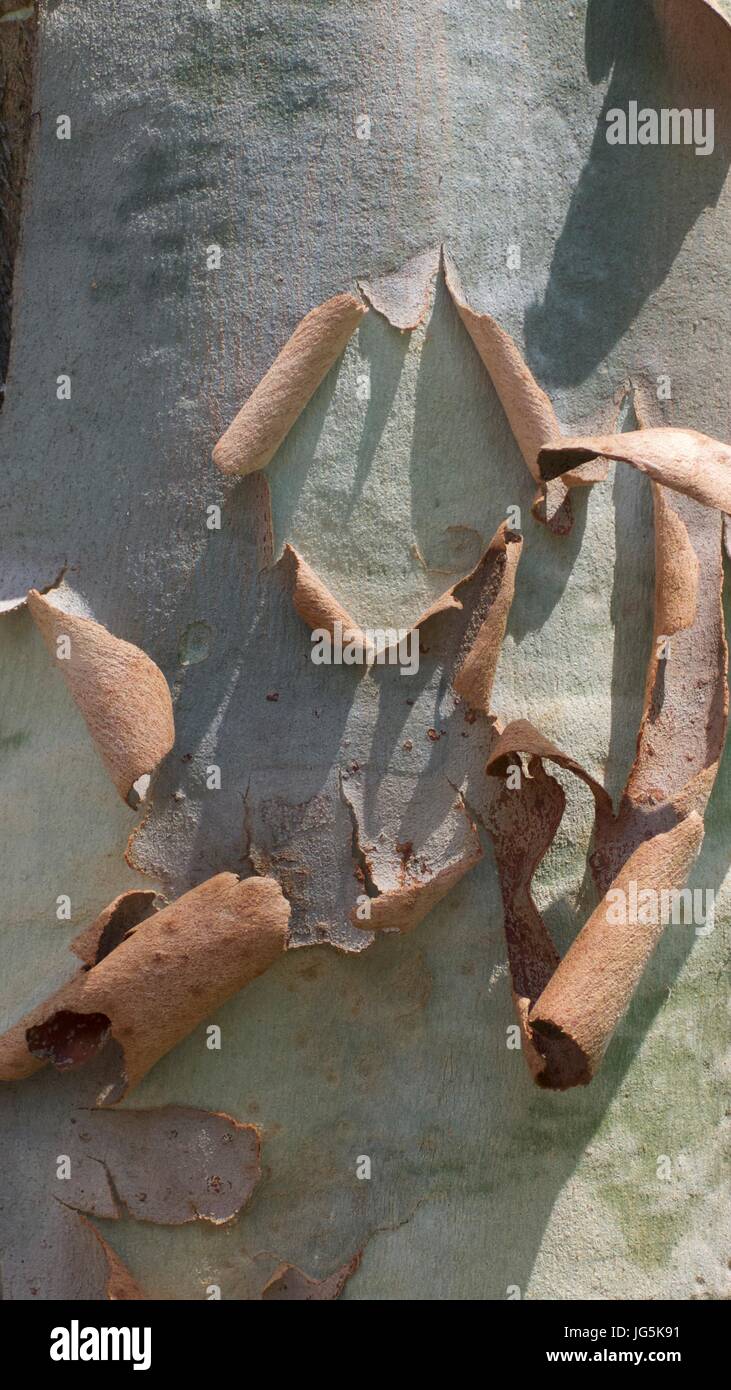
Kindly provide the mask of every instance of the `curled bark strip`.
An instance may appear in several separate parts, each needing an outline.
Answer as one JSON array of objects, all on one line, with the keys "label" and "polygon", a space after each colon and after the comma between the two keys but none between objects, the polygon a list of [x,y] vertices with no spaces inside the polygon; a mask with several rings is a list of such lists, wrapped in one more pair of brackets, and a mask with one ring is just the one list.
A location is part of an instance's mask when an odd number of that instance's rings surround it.
[{"label": "curled bark strip", "polygon": [[466,301],[456,268],[446,252],[444,260],[446,285],[460,317],[494,385],[516,440],[531,474],[538,483],[542,480],[536,462],[540,448],[561,435],[561,429],[549,397],[538,385],[510,335],[488,314],[475,312]]},{"label": "curled bark strip", "polygon": [[522,537],[504,525],[493,539],[481,563],[486,577],[479,602],[469,624],[459,668],[453,682],[455,691],[472,708],[486,715],[490,714],[490,703],[494,678],[514,595],[516,573],[522,550]]},{"label": "curled bark strip", "polygon": [[115,637],[95,621],[62,611],[35,590],[28,592],[28,610],[67,685],[85,721],[106,768],[123,799],[129,801],[137,781],[150,776],[173,746],[175,735],[171,694],[164,676],[152,660],[136,646]]},{"label": "curled bark strip", "polygon": [[429,307],[431,286],[440,268],[441,248],[436,246],[414,257],[395,272],[369,281],[358,281],[358,287],[373,309],[386,318],[391,325],[403,332],[414,330],[423,322]]},{"label": "curled bark strip", "polygon": [[693,625],[698,603],[699,561],[691,543],[685,523],[669,502],[667,493],[661,485],[652,483],[655,520],[655,539],[656,589],[655,635],[669,637]]},{"label": "curled bark strip", "polygon": [[71,942],[71,948],[89,969],[96,964],[127,937],[134,928],[153,914],[156,909],[155,905],[156,893],[150,890],[129,890],[119,896],[103,910],[94,922]]},{"label": "curled bark strip", "polygon": [[233,1220],[247,1204],[261,1176],[259,1132],[255,1126],[238,1122],[229,1115],[174,1105],[146,1110],[82,1111],[67,1143],[72,1172],[64,1187],[64,1204],[88,1215],[116,1220],[128,1217],[158,1225],[179,1226],[199,1220],[221,1226]]},{"label": "curled bark strip", "polygon": [[577,937],[527,1017],[533,1041],[545,1059],[545,1070],[538,1079],[541,1084],[560,1090],[590,1082],[603,1058],[610,1037],[627,1007],[643,971],[667,923],[659,910],[649,910],[644,922],[642,908],[633,921],[630,914],[615,911],[618,899],[626,904],[634,894],[651,894],[654,901],[681,888],[699,851],[704,833],[702,818],[694,811],[670,830],[640,845],[620,872],[609,891]]},{"label": "curled bark strip", "polygon": [[554,479],[602,455],[628,464],[649,476],[652,480],[708,506],[727,513],[731,512],[731,446],[692,430],[661,427],[608,435],[568,438],[543,446],[539,453],[540,474],[545,480]]},{"label": "curled bark strip", "polygon": [[355,295],[345,293],[333,297],[306,315],[213,450],[213,463],[225,474],[243,475],[262,469],[268,465],[298,417],[344,349],[367,309]]},{"label": "curled bark strip", "polygon": [[599,817],[612,816],[612,802],[606,790],[572,758],[547,739],[526,720],[518,720],[508,725],[500,735],[490,755],[487,765],[487,774],[504,776],[515,763],[515,755],[521,753],[531,758],[552,761],[585,782],[593,794]]},{"label": "curled bark strip", "polygon": [[561,785],[545,771],[539,758],[530,757],[521,795],[503,785],[489,807],[485,823],[492,840],[504,909],[504,926],[515,1008],[522,1036],[523,1052],[530,1070],[536,1081],[546,1065],[534,1044],[527,1019],[533,1001],[539,997],[559,964],[560,957],[531,895],[531,885],[536,870],[553,842],[565,809],[565,796]]},{"label": "curled bark strip", "polygon": [[240,879],[224,872],[198,886],[133,929],[92,967],[84,970],[0,1037],[0,1080],[17,1080],[32,1073],[47,1059],[60,1069],[70,1068],[95,1056],[111,1037],[122,1051],[116,1075],[98,1102],[113,1104],[134,1087],[155,1063],[187,1035],[218,1006],[267,969],[284,952],[290,908],[277,883],[267,878]]},{"label": "curled bark strip", "polygon": [[[463,592],[477,580],[481,583],[481,597],[471,616],[471,623],[460,658],[455,690],[475,708],[487,711],[496,667],[514,593],[515,575],[522,548],[522,537],[503,522],[475,568],[438,597],[417,619],[406,635],[421,629],[431,620],[451,610],[463,611]],[[372,662],[377,652],[367,634],[344,609],[315,572],[289,543],[281,556],[283,569],[289,572],[294,608],[311,630],[321,629],[334,636],[336,623],[340,623],[342,644],[352,644],[354,651]],[[386,631],[394,636],[396,642],[395,628]]]},{"label": "curled bark strip", "polygon": [[321,1280],[314,1279],[307,1275],[300,1269],[290,1264],[282,1264],[274,1273],[262,1290],[261,1299],[268,1301],[332,1301],[340,1296],[348,1280],[358,1268],[361,1258],[360,1251],[349,1263],[331,1275]]},{"label": "curled bark strip", "polygon": [[[435,817],[437,829],[423,835],[424,807],[412,801],[407,818],[383,812],[379,815],[377,830],[371,832],[369,823],[377,812],[366,808],[366,791],[353,779],[343,778],[342,792],[352,816],[354,855],[360,866],[368,911],[360,902],[350,913],[352,925],[365,930],[397,929],[403,934],[410,933],[483,856],[478,832],[460,796],[455,801],[452,787],[443,778],[433,778],[424,798],[432,809],[443,802],[443,807]],[[384,800],[390,810],[399,803],[386,784]]]},{"label": "curled bark strip", "polygon": [[[657,563],[654,640],[636,756],[616,817],[607,793],[594,778],[524,721],[509,726],[500,737],[486,766],[490,775],[506,775],[519,752],[529,758],[529,773],[514,790],[504,785],[488,825],[495,847],[505,904],[506,932],[517,1007],[530,1068],[539,1085],[559,1089],[590,1082],[668,917],[661,914],[613,919],[617,901],[654,902],[681,889],[703,839],[703,815],[723,750],[728,716],[727,655],[721,604],[721,519],[694,501],[654,485]],[[602,901],[560,964],[550,971],[552,945],[530,896],[531,877],[551,838],[551,815],[557,828],[564,802],[535,772],[542,760],[554,761],[590,786],[596,805],[595,840],[589,863]],[[544,831],[531,830],[539,856],[525,865],[525,829],[537,803],[545,819]],[[683,596],[676,554],[690,574],[689,593]],[[529,977],[525,961],[534,961]]]},{"label": "curled bark strip", "polygon": [[333,636],[335,632],[335,624],[340,622],[343,643],[352,643],[359,653],[365,653],[368,646],[366,636],[353,619],[334,597],[320,578],[297,551],[287,543],[282,556],[283,567],[290,573],[292,585],[292,599],[296,612],[312,630],[322,629]]},{"label": "curled bark strip", "polygon": [[454,263],[445,250],[444,259],[446,285],[460,317],[493,383],[515,438],[529,470],[539,487],[533,506],[533,515],[558,534],[564,534],[571,529],[573,518],[566,493],[568,488],[603,481],[609,465],[601,459],[587,468],[575,469],[563,481],[560,489],[554,488],[549,499],[543,476],[538,468],[538,457],[542,448],[561,437],[562,431],[551,401],[535,380],[513,339],[490,314],[475,312],[466,301]]}]

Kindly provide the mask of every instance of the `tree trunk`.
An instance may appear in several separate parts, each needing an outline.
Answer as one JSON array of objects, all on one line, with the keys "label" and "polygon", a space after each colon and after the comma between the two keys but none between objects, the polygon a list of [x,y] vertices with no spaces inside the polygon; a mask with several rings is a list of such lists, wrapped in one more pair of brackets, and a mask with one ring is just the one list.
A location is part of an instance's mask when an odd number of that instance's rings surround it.
[{"label": "tree trunk", "polygon": [[[166,1209],[152,1225],[103,1195],[77,1203],[149,1298],[258,1298],[284,1263],[347,1299],[719,1298],[727,1296],[718,1136],[723,1115],[722,926],[726,920],[731,809],[728,761],[719,774],[691,884],[716,891],[716,930],[669,927],[591,1085],[560,1095],[535,1089],[515,1041],[501,897],[490,840],[481,829],[484,854],[410,935],[364,933],[351,919],[372,848],[408,856],[417,840],[444,855],[456,789],[473,805],[490,738],[454,703],[440,647],[425,638],[418,674],[314,666],[282,552],[292,545],[361,626],[406,627],[476,564],[511,507],[519,509],[525,541],[490,707],[500,721],[528,718],[618,796],[633,759],[653,630],[653,526],[650,481],[619,463],[604,483],[572,492],[573,529],[557,535],[530,514],[535,490],[497,396],[437,270],[422,323],[402,331],[372,307],[264,471],[226,479],[210,459],[216,442],[310,309],[446,244],[474,309],[494,315],[515,339],[569,434],[631,424],[631,384],[669,382],[668,422],[727,437],[731,316],[727,127],[706,158],[687,148],[608,147],[605,113],[634,99],[653,109],[677,106],[682,87],[652,0],[508,3],[501,1],[230,0],[148,4],[47,0],[40,5],[36,78],[2,431],[6,592],[51,586],[48,599],[145,651],[165,674],[174,698],[175,740],[140,810],[124,804],[26,606],[0,621],[4,785],[2,987],[3,1032],[76,973],[70,944],[119,893],[153,889],[170,902],[218,873],[273,875],[291,903],[291,950],[170,1050],[101,1127],[128,1111],[190,1106],[260,1128],[263,1173],[252,1202],[225,1231]],[[93,1232],[65,1205],[59,1156],[77,1162],[68,1119],[96,1093],[97,1074],[45,1070],[2,1089],[10,1151],[20,1158],[7,1198],[2,1280],[4,1298],[103,1297],[116,1267],[97,1265]],[[593,907],[586,866],[594,809],[588,790],[560,774],[568,807],[536,884],[536,898],[562,952]],[[165,1116],[138,1133],[137,1161],[151,1174],[166,1163]]]}]

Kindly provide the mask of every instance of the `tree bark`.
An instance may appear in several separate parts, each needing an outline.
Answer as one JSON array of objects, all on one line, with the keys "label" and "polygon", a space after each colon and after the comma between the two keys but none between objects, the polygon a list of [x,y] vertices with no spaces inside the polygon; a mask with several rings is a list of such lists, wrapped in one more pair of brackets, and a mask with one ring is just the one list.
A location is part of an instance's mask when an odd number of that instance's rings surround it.
[{"label": "tree bark", "polygon": [[[721,1298],[726,1284],[718,1139],[723,1110],[721,961],[731,814],[728,762],[721,769],[693,882],[717,892],[716,931],[668,930],[592,1086],[562,1097],[536,1092],[515,1049],[499,890],[491,848],[411,935],[371,938],[348,919],[362,886],[347,785],[361,787],[368,836],[412,826],[438,850],[456,786],[474,793],[488,746],[452,700],[439,651],[425,652],[417,677],[316,668],[279,557],[291,544],[361,625],[406,626],[474,565],[512,506],[520,510],[525,543],[491,705],[500,721],[526,717],[617,794],[632,762],[652,633],[653,538],[650,481],[618,464],[605,483],[575,493],[572,533],[556,536],[531,517],[534,488],[495,392],[438,274],[423,324],[401,332],[372,308],[264,472],[224,479],[211,450],[307,312],[446,243],[474,308],[493,314],[514,337],[570,436],[625,427],[631,383],[670,380],[669,422],[728,438],[730,304],[728,130],[707,159],[686,148],[608,149],[605,112],[634,98],[651,107],[675,106],[679,89],[651,0],[508,6],[503,0],[239,1],[161,3],[49,0],[40,6],[37,72],[1,440],[8,473],[3,508],[8,570],[44,588],[65,567],[58,600],[150,655],[173,691],[176,741],[138,812],[123,803],[25,608],[0,621],[4,776],[2,1031],[79,969],[69,944],[125,889],[155,889],[170,901],[218,873],[273,872],[291,902],[294,948],[156,1064],[119,1112],[176,1105],[223,1113],[260,1128],[264,1170],[256,1201],[227,1231],[98,1216],[95,1226],[150,1298],[257,1298],[289,1263],[347,1299]],[[0,1092],[26,1189],[7,1200],[3,1297],[99,1296],[65,1258],[66,1224],[38,1254],[74,1107],[88,1103],[90,1082],[45,1071]],[[592,908],[585,872],[593,806],[588,792],[566,781],[567,811],[537,891],[560,950]],[[162,1152],[155,1127],[144,1141],[151,1170]],[[208,1024],[221,1027],[221,1050],[208,1049]]]}]

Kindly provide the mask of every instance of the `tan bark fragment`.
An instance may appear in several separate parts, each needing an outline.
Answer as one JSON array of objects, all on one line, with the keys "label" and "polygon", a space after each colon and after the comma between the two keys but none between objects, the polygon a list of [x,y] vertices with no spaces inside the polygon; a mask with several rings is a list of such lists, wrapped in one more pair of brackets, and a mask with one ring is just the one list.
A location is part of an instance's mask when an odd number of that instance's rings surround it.
[{"label": "tan bark fragment", "polygon": [[492,688],[514,594],[516,573],[522,550],[522,538],[503,526],[492,541],[486,555],[486,567],[491,566],[495,575],[485,597],[488,610],[478,615],[478,624],[473,636],[468,632],[467,646],[462,663],[453,682],[455,691],[472,708],[489,716]]},{"label": "tan bark fragment", "polygon": [[344,349],[367,309],[356,296],[346,293],[332,298],[308,313],[298,326],[265,375],[214,448],[213,461],[223,473],[242,475],[262,469],[270,462],[298,417]]},{"label": "tan bark fragment", "polygon": [[221,1004],[268,968],[285,949],[290,908],[277,883],[268,877],[239,880],[233,874],[223,873],[209,879],[139,925],[93,968],[84,970],[0,1037],[0,1080],[16,1080],[28,1075],[49,1059],[61,1069],[77,1065],[97,1054],[111,1036],[123,1051],[118,1075],[100,1100],[113,1104],[134,1087],[154,1064]]},{"label": "tan bark fragment", "polygon": [[286,544],[282,559],[292,575],[292,599],[296,612],[313,631],[321,629],[334,636],[336,622],[340,623],[343,643],[354,643],[358,651],[365,652],[368,646],[365,635],[358,625],[331,593],[325,584],[292,545]]},{"label": "tan bark fragment", "polygon": [[[114,636],[93,620],[64,612],[32,589],[28,595],[28,609],[71,694],[83,717],[108,772],[123,799],[128,800],[137,779],[151,774],[173,746],[175,735],[171,695],[163,674],[151,659],[137,647]],[[59,654],[66,648],[57,644],[61,638],[68,638],[68,657]]]},{"label": "tan bark fragment", "polygon": [[547,480],[563,475],[577,466],[601,456],[624,462],[645,473],[654,481],[710,507],[731,513],[731,446],[693,430],[659,427],[608,435],[567,438],[541,448],[539,458],[540,475]]},{"label": "tan bark fragment", "polygon": [[560,489],[553,488],[550,498],[538,465],[538,457],[542,448],[561,437],[562,431],[550,399],[537,383],[513,339],[491,315],[477,312],[466,302],[455,266],[445,251],[444,260],[446,285],[461,319],[493,383],[514,436],[532,476],[540,486],[533,505],[533,515],[558,534],[565,534],[571,529],[573,518],[566,492],[569,487],[590,484],[605,479],[608,465],[603,459],[565,478]]},{"label": "tan bark fragment", "polygon": [[[666,925],[659,910],[654,921],[644,924],[626,912],[624,924],[614,919],[615,898],[605,897],[582,929],[529,1014],[528,1021],[535,1042],[547,1062],[540,1084],[560,1089],[589,1082],[597,1070],[616,1025],[626,1009],[642,973]],[[640,845],[616,878],[610,891],[621,893],[628,904],[632,884],[638,893],[649,889],[659,894],[682,888],[703,840],[703,820],[695,811],[669,831]]]}]

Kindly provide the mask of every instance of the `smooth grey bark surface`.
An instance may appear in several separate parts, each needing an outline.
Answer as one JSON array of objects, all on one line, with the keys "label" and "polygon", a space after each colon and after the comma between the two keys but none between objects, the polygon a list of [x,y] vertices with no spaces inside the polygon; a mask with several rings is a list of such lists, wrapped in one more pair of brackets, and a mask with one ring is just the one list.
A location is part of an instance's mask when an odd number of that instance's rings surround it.
[{"label": "smooth grey bark surface", "polygon": [[[349,953],[322,944],[296,951],[220,1011],[222,1052],[208,1051],[203,1027],[155,1068],[130,1103],[202,1105],[261,1125],[267,1175],[240,1221],[228,1230],[98,1223],[150,1295],[197,1299],[212,1282],[229,1298],[257,1296],[272,1252],[321,1277],[365,1250],[344,1298],[423,1298],[724,1297],[728,1274],[722,1239],[723,941],[728,905],[729,775],[723,765],[694,882],[720,891],[715,932],[694,941],[688,928],[670,928],[594,1085],[570,1096],[537,1094],[505,1036],[513,1020],[491,851],[412,937],[367,943],[345,921],[354,893],[351,819],[338,780],[358,763],[375,823],[399,826],[408,812],[436,835],[453,787],[477,778],[485,748],[454,707],[440,652],[428,653],[415,682],[311,666],[309,637],[267,556],[266,505],[271,490],[275,553],[294,543],[361,623],[405,624],[466,569],[463,528],[487,542],[511,504],[521,507],[527,541],[492,705],[500,718],[528,717],[617,791],[632,759],[652,627],[652,517],[648,482],[622,469],[578,501],[572,535],[553,538],[529,516],[533,489],[496,397],[440,283],[425,327],[402,336],[372,312],[263,477],[224,483],[209,461],[212,446],[301,317],[316,304],[440,241],[448,242],[474,307],[491,311],[518,340],[567,429],[618,418],[629,381],[670,377],[673,421],[727,437],[729,388],[728,146],[701,160],[688,149],[607,148],[604,112],[629,100],[672,106],[673,86],[649,3],[461,3],[237,3],[61,3],[41,8],[37,108],[16,290],[11,364],[0,432],[9,478],[3,510],[9,561],[25,568],[66,560],[63,600],[151,654],[175,693],[176,747],[160,772],[134,852],[151,880],[124,864],[125,841],[140,820],[119,801],[26,613],[1,621],[4,779],[2,1007],[9,1023],[73,971],[68,941],[124,887],[157,885],[170,897],[220,870],[249,871],[248,851],[290,846],[299,879],[293,907],[302,942],[323,922]],[[85,1083],[44,1073],[0,1095],[29,1185],[25,1197],[8,1196],[4,1297],[30,1296],[20,1252],[44,1235],[30,1214],[59,1195],[53,1164],[68,1107],[83,1102]],[[583,873],[591,818],[587,795],[568,786],[569,810],[538,885],[559,943],[565,945],[591,904]],[[37,1253],[51,1296],[59,1296],[57,1242],[52,1258]],[[59,893],[72,897],[73,921],[56,921]],[[222,790],[206,791],[205,767],[221,766]],[[372,1157],[371,1181],[355,1178],[357,1155]],[[58,374],[71,375],[71,401],[56,400]],[[57,115],[71,116],[71,140],[56,139]],[[222,530],[206,529],[210,505],[222,506]],[[210,245],[222,247],[221,270],[206,269]],[[357,378],[370,373],[370,401],[359,400]],[[671,1158],[671,1181],[657,1178],[659,1157]],[[520,269],[508,269],[508,247],[520,247]]]}]

